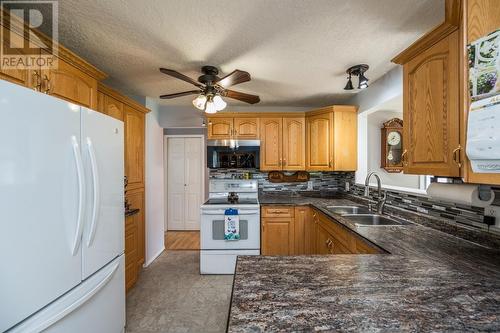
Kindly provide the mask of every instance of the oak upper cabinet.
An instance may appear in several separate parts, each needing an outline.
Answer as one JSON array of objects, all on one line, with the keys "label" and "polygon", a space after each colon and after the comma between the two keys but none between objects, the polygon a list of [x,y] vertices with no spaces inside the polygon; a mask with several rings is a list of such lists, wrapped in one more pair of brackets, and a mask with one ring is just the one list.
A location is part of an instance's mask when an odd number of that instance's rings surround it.
[{"label": "oak upper cabinet", "polygon": [[283,165],[282,156],[282,132],[283,118],[260,118],[260,138],[261,142],[260,151],[260,170],[281,170]]},{"label": "oak upper cabinet", "polygon": [[298,117],[296,118],[283,118],[282,139],[282,158],[283,170],[305,170],[305,117]]},{"label": "oak upper cabinet", "polygon": [[357,106],[341,105],[339,106],[334,106],[333,117],[333,141],[332,145],[333,151],[332,171],[353,171],[357,170],[357,139],[358,135],[357,124]]},{"label": "oak upper cabinet", "polygon": [[124,104],[118,100],[110,96],[104,94],[102,104],[103,102],[103,113],[104,113],[116,119],[121,120],[123,121],[124,117]]},{"label": "oak upper cabinet", "polygon": [[128,105],[124,105],[125,138],[125,174],[128,179],[128,188],[131,189],[144,187],[144,143],[145,137],[144,135],[145,117],[144,113],[135,109]]},{"label": "oak upper cabinet", "polygon": [[403,131],[404,140],[406,148],[403,159],[404,163],[404,172],[410,174],[434,175],[454,177],[460,176],[459,147],[459,98],[458,31],[455,31],[416,56],[403,66],[404,80],[404,112],[403,117],[405,124]]},{"label": "oak upper cabinet", "polygon": [[312,171],[326,171],[332,169],[333,158],[332,153],[333,152],[332,145],[333,136],[332,132],[333,126],[333,115],[331,112],[321,113],[321,114],[306,116],[306,169]]},{"label": "oak upper cabinet", "polygon": [[[40,90],[40,69],[36,68],[31,70],[23,69],[20,65],[15,68],[7,67],[0,63],[0,79],[6,80],[35,90]],[[17,34],[11,33],[10,35],[11,39],[10,43],[20,51],[14,52],[19,55],[24,55],[21,51],[24,42],[24,38]],[[4,39],[2,39],[2,46],[8,42]]]},{"label": "oak upper cabinet", "polygon": [[233,129],[234,127],[233,136],[236,139],[241,139],[254,140],[259,138],[259,118],[242,117],[240,118],[238,117],[233,119]]},{"label": "oak upper cabinet", "polygon": [[313,171],[355,171],[357,168],[357,110],[356,106],[343,105],[339,106],[332,106],[313,111],[306,116],[306,170]]},{"label": "oak upper cabinet", "polygon": [[208,139],[212,139],[216,140],[217,139],[221,140],[228,139],[232,138],[234,131],[233,122],[233,118],[228,118],[210,117],[207,118],[208,126]]},{"label": "oak upper cabinet", "polygon": [[294,234],[294,206],[262,206],[262,210],[261,214],[262,218],[261,223],[261,251],[262,255],[292,255],[295,253]]},{"label": "oak upper cabinet", "polygon": [[56,68],[46,70],[42,70],[42,91],[49,94],[92,109],[97,109],[97,80],[89,75],[83,72],[62,59],[58,59],[58,64]]}]

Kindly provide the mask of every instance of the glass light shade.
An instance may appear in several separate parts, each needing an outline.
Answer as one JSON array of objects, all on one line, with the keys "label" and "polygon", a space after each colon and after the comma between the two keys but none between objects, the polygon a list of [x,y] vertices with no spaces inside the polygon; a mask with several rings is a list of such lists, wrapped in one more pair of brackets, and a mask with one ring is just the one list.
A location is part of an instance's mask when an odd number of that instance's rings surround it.
[{"label": "glass light shade", "polygon": [[209,100],[210,101],[207,101],[205,109],[205,113],[209,114],[213,114],[217,112],[217,110],[215,106],[214,102]]},{"label": "glass light shade", "polygon": [[207,98],[205,95],[201,94],[200,93],[193,101],[193,105],[200,110],[206,109],[205,108],[205,104],[207,100]]},{"label": "glass light shade", "polygon": [[227,105],[227,103],[222,99],[220,95],[216,95],[213,99],[213,103],[215,104],[215,107],[217,111],[223,110]]}]

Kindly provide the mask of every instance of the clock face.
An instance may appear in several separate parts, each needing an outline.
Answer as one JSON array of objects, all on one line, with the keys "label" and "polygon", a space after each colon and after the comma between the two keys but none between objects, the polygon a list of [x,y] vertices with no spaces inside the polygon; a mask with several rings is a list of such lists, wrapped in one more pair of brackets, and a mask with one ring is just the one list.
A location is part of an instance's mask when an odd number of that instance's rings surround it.
[{"label": "clock face", "polygon": [[399,132],[395,131],[391,132],[389,132],[387,136],[387,143],[392,146],[398,145],[399,144],[401,140],[401,136]]}]

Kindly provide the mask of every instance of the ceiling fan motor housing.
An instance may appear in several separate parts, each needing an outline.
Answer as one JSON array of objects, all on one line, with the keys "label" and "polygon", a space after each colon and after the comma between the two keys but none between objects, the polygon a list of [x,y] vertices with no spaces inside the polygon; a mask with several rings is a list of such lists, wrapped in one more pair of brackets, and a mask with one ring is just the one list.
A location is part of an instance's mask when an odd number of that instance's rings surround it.
[{"label": "ceiling fan motor housing", "polygon": [[209,84],[215,82],[219,79],[217,75],[219,74],[219,72],[217,68],[213,66],[207,66],[202,66],[201,70],[204,75],[201,75],[198,79],[199,82],[205,84]]}]

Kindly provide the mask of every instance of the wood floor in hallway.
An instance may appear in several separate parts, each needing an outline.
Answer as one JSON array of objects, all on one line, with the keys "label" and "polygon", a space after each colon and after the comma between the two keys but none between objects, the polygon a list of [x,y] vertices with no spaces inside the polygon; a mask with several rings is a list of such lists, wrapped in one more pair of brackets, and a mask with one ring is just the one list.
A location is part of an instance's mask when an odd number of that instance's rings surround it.
[{"label": "wood floor in hallway", "polygon": [[200,250],[200,235],[199,231],[167,231],[165,234],[165,246],[167,250]]},{"label": "wood floor in hallway", "polygon": [[166,251],[161,255],[149,266],[143,270],[135,287],[131,289],[127,296],[126,333],[212,333],[225,332],[230,301],[233,277],[232,275],[199,275],[199,251]]}]

